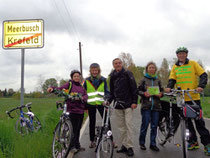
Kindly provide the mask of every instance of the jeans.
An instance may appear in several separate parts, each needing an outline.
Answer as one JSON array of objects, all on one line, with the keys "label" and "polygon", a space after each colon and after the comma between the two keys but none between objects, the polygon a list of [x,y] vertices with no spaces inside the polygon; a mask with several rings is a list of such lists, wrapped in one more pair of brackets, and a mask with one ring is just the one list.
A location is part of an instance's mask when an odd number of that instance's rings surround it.
[{"label": "jeans", "polygon": [[150,122],[151,122],[151,126],[150,139],[150,145],[152,146],[156,146],[157,127],[158,126],[159,118],[159,113],[158,111],[154,111],[149,109],[142,109],[141,112],[142,118],[142,122],[140,131],[139,142],[140,145],[144,145],[148,127]]}]

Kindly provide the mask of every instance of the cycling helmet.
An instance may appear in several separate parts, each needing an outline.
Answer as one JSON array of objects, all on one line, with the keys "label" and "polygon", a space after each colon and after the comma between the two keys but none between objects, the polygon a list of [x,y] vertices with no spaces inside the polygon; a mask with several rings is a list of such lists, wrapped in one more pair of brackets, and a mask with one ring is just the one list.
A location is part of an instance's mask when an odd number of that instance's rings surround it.
[{"label": "cycling helmet", "polygon": [[73,78],[73,76],[75,73],[79,73],[81,75],[80,71],[76,70],[72,70],[70,74],[70,77]]},{"label": "cycling helmet", "polygon": [[176,50],[176,54],[178,54],[180,52],[184,52],[188,53],[188,49],[185,47],[180,47]]}]

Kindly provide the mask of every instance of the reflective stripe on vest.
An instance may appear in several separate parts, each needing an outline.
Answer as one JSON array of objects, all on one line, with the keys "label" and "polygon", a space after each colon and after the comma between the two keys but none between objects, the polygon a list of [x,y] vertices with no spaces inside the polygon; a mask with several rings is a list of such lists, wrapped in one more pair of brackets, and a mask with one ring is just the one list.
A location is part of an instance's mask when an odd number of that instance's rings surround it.
[{"label": "reflective stripe on vest", "polygon": [[95,89],[95,88],[90,81],[86,80],[87,89],[88,101],[87,99],[88,104],[93,105],[101,105],[104,101],[103,97],[99,95],[103,95],[104,97],[104,82],[103,82],[99,85],[98,89]]}]

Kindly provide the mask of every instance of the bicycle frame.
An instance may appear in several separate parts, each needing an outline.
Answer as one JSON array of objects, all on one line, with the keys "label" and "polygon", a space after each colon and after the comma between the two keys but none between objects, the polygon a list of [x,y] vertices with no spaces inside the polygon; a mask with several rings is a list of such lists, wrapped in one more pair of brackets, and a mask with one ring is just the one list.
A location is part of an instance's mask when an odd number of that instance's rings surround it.
[{"label": "bicycle frame", "polygon": [[[111,105],[109,106],[104,106],[105,108],[103,113],[102,124],[102,125],[95,128],[99,128],[97,130],[98,134],[95,135],[97,135],[96,142],[96,147],[95,151],[97,151],[99,144],[102,140],[102,143],[103,141],[103,139],[107,139],[111,137],[112,135],[112,131],[108,129],[109,127],[109,122],[111,114],[111,110],[115,107],[111,107]],[[104,149],[103,147],[103,143],[102,144],[102,150]],[[101,106],[103,106],[102,104]]]},{"label": "bicycle frame", "polygon": [[[186,93],[191,100],[194,106],[198,106],[197,105],[193,100],[189,92],[197,92],[194,90],[190,90],[172,89],[172,95],[177,97],[176,99],[177,103],[177,107],[180,109],[179,114],[178,113],[180,119],[181,125],[181,133],[183,149],[183,154],[184,158],[188,157],[187,156],[187,142],[189,139],[190,132],[189,134],[189,132],[187,120],[189,119],[188,117],[184,116],[183,112],[183,108],[184,108],[186,104],[185,101],[185,95]],[[169,132],[172,132],[173,126],[172,106],[172,103],[175,99],[171,97],[170,99],[169,122]],[[171,136],[174,136],[174,133],[168,133],[167,136],[161,145],[163,145],[168,141]],[[178,145],[177,143],[176,145]],[[175,142],[174,143],[175,145]]]},{"label": "bicycle frame", "polygon": [[[19,106],[9,111],[6,111],[6,112],[9,116],[9,117],[13,119],[14,117],[11,116],[10,113],[16,110],[20,110],[19,119],[17,120],[15,128],[16,128],[17,132],[22,133],[20,134],[24,134],[22,130],[22,128],[24,128],[25,126],[26,133],[31,132],[33,132],[35,130],[34,123],[34,117],[36,120],[36,122],[38,126],[37,126],[38,128],[36,129],[40,129],[41,128],[41,124],[38,119],[31,110],[31,106],[29,106],[33,103],[30,102],[25,105]],[[23,109],[24,108],[26,107],[27,108],[27,112],[24,112]],[[24,116],[28,116],[28,118],[26,117]],[[20,126],[20,130],[19,128]]]}]

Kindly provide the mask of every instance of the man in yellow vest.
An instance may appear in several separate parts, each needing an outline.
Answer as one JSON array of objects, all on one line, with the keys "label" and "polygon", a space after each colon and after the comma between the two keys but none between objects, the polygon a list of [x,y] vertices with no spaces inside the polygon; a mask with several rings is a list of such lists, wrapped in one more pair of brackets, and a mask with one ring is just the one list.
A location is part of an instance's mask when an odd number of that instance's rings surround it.
[{"label": "man in yellow vest", "polygon": [[90,77],[86,78],[84,85],[83,85],[87,92],[88,96],[87,105],[89,117],[89,132],[90,140],[91,142],[89,147],[91,148],[95,147],[94,136],[95,138],[95,133],[96,115],[96,111],[97,109],[100,114],[102,118],[103,116],[104,108],[102,105],[103,101],[104,103],[104,98],[101,96],[105,96],[109,94],[108,88],[106,80],[107,79],[102,76],[101,75],[101,70],[99,64],[95,63],[92,63],[90,66]]},{"label": "man in yellow vest", "polygon": [[[183,47],[179,47],[176,51],[177,56],[178,60],[177,63],[173,65],[169,78],[169,82],[167,86],[168,88],[165,89],[166,92],[170,92],[170,91],[174,86],[179,87],[184,90],[191,89],[196,89],[197,92],[202,92],[205,87],[207,83],[207,75],[203,68],[196,62],[187,58],[188,54],[188,52],[187,48]],[[199,119],[194,119],[197,131],[200,134],[201,142],[204,146],[204,150],[205,154],[209,156],[210,154],[210,135],[208,130],[205,126],[205,123],[203,118]],[[188,150],[191,150],[199,148],[199,146],[197,140],[196,132],[192,123],[192,119],[188,119],[188,126],[190,133],[189,143],[188,146]],[[190,93],[191,96],[194,101],[201,107],[200,100],[200,94],[198,93]],[[188,96],[185,96],[185,102],[190,105],[192,105],[193,104],[191,100]]]}]

